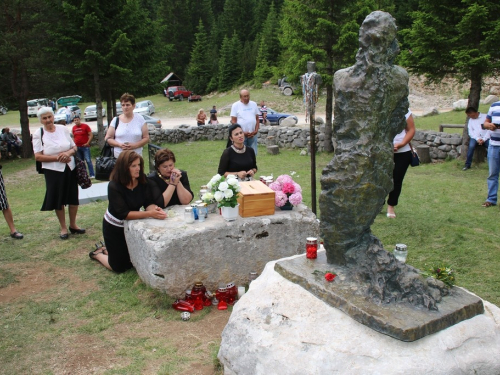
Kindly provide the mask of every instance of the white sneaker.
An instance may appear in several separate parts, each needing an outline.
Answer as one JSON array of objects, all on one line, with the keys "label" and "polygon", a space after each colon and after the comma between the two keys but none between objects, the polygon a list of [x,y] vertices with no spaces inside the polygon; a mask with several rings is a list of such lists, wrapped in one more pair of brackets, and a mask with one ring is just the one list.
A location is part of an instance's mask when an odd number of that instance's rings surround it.
[{"label": "white sneaker", "polygon": [[95,176],[90,176],[90,179],[95,179]]}]

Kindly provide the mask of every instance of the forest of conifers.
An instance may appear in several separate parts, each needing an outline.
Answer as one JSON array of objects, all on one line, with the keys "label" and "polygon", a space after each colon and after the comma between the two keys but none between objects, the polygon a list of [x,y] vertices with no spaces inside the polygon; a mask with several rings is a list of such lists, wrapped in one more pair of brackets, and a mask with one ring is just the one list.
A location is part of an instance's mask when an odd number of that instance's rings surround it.
[{"label": "forest of conifers", "polygon": [[0,18],[0,99],[14,106],[28,98],[64,96],[79,93],[89,100],[109,100],[116,99],[121,92],[130,91],[139,96],[161,92],[160,80],[171,72],[182,78],[189,89],[199,94],[228,90],[241,83],[260,84],[269,80],[275,82],[285,74],[292,82],[305,72],[307,60],[315,60],[327,86],[336,70],[353,64],[358,45],[358,30],[363,19],[373,10],[386,10],[395,17],[400,31],[399,38],[402,52],[397,62],[413,71],[437,77],[447,74],[458,74],[470,80],[497,72],[499,65],[498,45],[500,5],[492,1],[421,0],[221,0],[46,0],[5,0]]}]

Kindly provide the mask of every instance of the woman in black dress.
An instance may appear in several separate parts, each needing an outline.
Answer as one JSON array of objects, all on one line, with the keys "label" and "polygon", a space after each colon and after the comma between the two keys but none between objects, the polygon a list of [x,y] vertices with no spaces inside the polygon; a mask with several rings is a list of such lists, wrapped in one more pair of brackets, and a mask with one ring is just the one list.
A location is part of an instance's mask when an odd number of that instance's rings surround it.
[{"label": "woman in black dress", "polygon": [[[109,204],[103,220],[103,234],[105,246],[89,254],[90,258],[98,261],[105,267],[118,273],[124,272],[133,267],[130,258],[124,232],[124,220],[131,220],[147,218],[153,218],[161,220],[166,218],[166,213],[154,203],[148,181],[144,173],[144,162],[141,156],[134,151],[127,150],[120,153],[114,169],[111,174],[108,189]],[[140,211],[141,207],[145,207],[145,211]]]},{"label": "woman in black dress", "polygon": [[257,171],[256,158],[255,151],[250,147],[246,147],[244,144],[245,137],[242,129],[239,124],[233,124],[228,128],[230,145],[225,149],[220,159],[218,174],[226,177],[230,174],[236,175],[241,180],[251,180]]},{"label": "woman in black dress", "polygon": [[174,205],[186,205],[190,203],[194,196],[190,188],[189,180],[186,171],[175,168],[176,159],[174,153],[166,148],[155,153],[155,171],[148,175],[155,204],[163,208]]}]

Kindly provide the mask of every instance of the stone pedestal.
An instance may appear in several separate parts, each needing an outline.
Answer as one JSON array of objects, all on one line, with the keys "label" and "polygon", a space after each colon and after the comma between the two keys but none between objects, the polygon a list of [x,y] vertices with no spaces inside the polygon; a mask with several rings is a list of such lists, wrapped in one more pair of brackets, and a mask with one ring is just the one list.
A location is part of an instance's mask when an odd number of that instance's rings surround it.
[{"label": "stone pedestal", "polygon": [[192,224],[185,224],[183,218],[184,206],[176,206],[168,208],[176,215],[165,220],[148,219],[127,221],[125,225],[125,233],[132,262],[142,280],[152,287],[163,291],[172,296],[179,297],[197,281],[202,281],[208,289],[214,291],[220,283],[227,283],[233,281],[237,285],[248,284],[248,274],[253,271],[261,273],[267,261],[305,252],[305,237],[319,235],[319,224],[314,214],[305,205],[298,205],[291,211],[276,211],[274,215],[244,218],[238,217],[235,221],[227,222],[218,214],[209,214],[205,222],[196,222]]},{"label": "stone pedestal", "polygon": [[500,308],[483,300],[486,312],[413,342],[404,342],[375,331],[357,322],[347,315],[324,302],[300,286],[284,278],[274,270],[275,262],[270,262],[259,278],[251,283],[249,291],[235,305],[228,323],[222,334],[222,341],[218,357],[224,367],[224,375],[241,374],[265,375],[271,374],[303,375],[322,374],[347,374],[351,375],[382,374],[386,375],[405,374],[411,375],[422,374],[445,375],[468,374],[499,375],[500,368]]}]

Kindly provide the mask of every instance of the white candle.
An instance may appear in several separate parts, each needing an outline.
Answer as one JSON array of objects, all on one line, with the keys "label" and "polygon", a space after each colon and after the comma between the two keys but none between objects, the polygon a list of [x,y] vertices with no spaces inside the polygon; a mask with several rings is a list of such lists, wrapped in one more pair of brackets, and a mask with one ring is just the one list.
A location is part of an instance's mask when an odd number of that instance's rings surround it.
[{"label": "white candle", "polygon": [[238,299],[240,299],[245,293],[245,287],[243,286],[238,286]]}]

